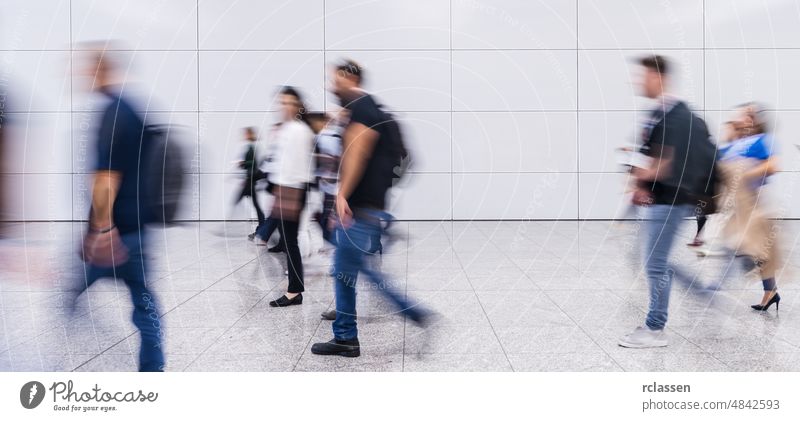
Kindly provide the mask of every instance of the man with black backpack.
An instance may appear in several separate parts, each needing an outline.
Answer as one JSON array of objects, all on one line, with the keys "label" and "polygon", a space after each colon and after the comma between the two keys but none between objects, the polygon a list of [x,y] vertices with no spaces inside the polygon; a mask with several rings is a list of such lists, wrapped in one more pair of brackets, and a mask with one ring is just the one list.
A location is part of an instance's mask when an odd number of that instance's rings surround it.
[{"label": "man with black backpack", "polygon": [[335,204],[337,228],[337,241],[333,272],[335,284],[336,316],[333,326],[334,338],[328,342],[314,344],[311,349],[313,354],[355,357],[360,356],[360,346],[357,334],[356,313],[356,281],[359,272],[363,272],[372,283],[411,320],[420,325],[425,325],[429,318],[429,313],[409,303],[401,292],[395,291],[386,280],[384,275],[365,266],[365,257],[375,252],[375,244],[379,242],[383,230],[382,223],[392,218],[386,212],[386,195],[393,182],[403,173],[401,165],[407,156],[398,125],[394,118],[379,107],[373,97],[360,88],[363,77],[363,69],[354,61],[346,61],[334,68],[333,81],[333,90],[350,114],[349,122],[344,131],[339,183]]},{"label": "man with black backpack", "polygon": [[94,168],[91,208],[88,227],[83,243],[81,256],[85,263],[84,278],[75,292],[79,295],[99,279],[105,277],[122,279],[130,290],[134,307],[132,320],[141,333],[139,371],[163,371],[164,357],[161,344],[163,336],[159,311],[155,298],[147,286],[148,247],[145,224],[154,221],[166,222],[164,216],[171,217],[169,204],[154,200],[152,190],[161,187],[160,193],[164,194],[165,179],[158,183],[153,180],[156,174],[163,174],[157,167],[169,166],[171,157],[164,145],[152,138],[141,117],[127,98],[123,76],[115,64],[113,53],[101,49],[87,52],[86,68],[92,89],[103,95],[106,101],[100,120],[96,143],[97,161]]},{"label": "man with black backpack", "polygon": [[669,345],[664,330],[667,320],[670,294],[674,271],[670,267],[669,258],[671,249],[684,219],[696,213],[695,208],[712,201],[716,160],[716,148],[711,142],[705,122],[691,111],[687,104],[668,93],[670,66],[665,57],[654,55],[638,60],[642,70],[641,90],[643,95],[655,101],[656,105],[642,128],[642,151],[649,159],[649,164],[642,168],[634,168],[632,174],[637,182],[637,189],[634,193],[634,203],[640,206],[643,216],[643,248],[644,268],[649,286],[649,309],[644,326],[639,327],[619,340],[619,346],[630,348],[644,348],[663,347]]}]

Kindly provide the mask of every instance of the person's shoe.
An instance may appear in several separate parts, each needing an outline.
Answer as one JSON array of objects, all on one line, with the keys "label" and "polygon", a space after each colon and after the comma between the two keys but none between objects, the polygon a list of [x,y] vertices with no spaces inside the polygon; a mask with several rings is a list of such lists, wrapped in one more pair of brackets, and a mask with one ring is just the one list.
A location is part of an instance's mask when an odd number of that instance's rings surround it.
[{"label": "person's shoe", "polygon": [[321,343],[316,343],[312,345],[311,350],[312,354],[319,355],[334,355],[353,358],[360,356],[360,345],[357,338],[350,340],[337,340],[335,338],[327,342]]},{"label": "person's shoe", "polygon": [[425,310],[421,310],[415,314],[408,316],[410,320],[418,326],[422,328],[426,328],[436,321],[439,317],[436,313]]},{"label": "person's shoe", "polygon": [[325,320],[332,321],[336,319],[337,313],[335,309],[324,312],[322,313],[321,314],[321,318]]},{"label": "person's shoe", "polygon": [[618,342],[619,346],[629,348],[649,348],[664,347],[668,346],[668,342],[666,338],[663,330],[653,330],[646,327],[637,327],[633,332],[622,337]]},{"label": "person's shoe", "polygon": [[759,311],[767,311],[774,303],[776,306],[776,311],[779,310],[779,304],[781,300],[780,295],[776,292],[773,296],[765,305],[758,304],[750,306],[753,309]]},{"label": "person's shoe", "polygon": [[278,245],[271,247],[268,250],[268,252],[273,253],[280,253],[285,251],[285,249],[282,245],[278,244]]},{"label": "person's shoe", "polygon": [[704,241],[697,238],[696,237],[693,241],[687,244],[688,247],[699,247],[704,245],[705,244]]},{"label": "person's shoe", "polygon": [[252,233],[247,235],[248,239],[248,240],[252,242],[252,240],[253,242],[256,236],[256,233]]},{"label": "person's shoe", "polygon": [[298,295],[291,299],[283,295],[277,299],[269,302],[270,307],[286,307],[294,305],[298,305],[302,304],[303,300],[302,294],[298,294]]}]

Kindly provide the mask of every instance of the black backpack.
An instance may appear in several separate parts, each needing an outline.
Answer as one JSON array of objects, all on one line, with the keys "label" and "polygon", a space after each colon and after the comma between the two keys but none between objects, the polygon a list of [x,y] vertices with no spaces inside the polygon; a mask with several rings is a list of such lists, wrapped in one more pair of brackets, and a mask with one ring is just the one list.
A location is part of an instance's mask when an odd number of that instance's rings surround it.
[{"label": "black backpack", "polygon": [[179,142],[175,140],[178,130],[174,126],[158,124],[145,126],[145,140],[150,143],[146,171],[144,175],[147,194],[147,203],[149,210],[150,222],[163,226],[171,225],[176,222],[176,217],[183,201],[184,192],[186,188],[186,164],[184,151]]},{"label": "black backpack", "polygon": [[382,105],[378,105],[380,111],[384,120],[380,124],[382,129],[381,133],[385,138],[388,145],[386,158],[391,167],[391,182],[393,186],[402,179],[411,167],[412,161],[410,153],[406,146],[400,125],[393,114],[387,111]]}]

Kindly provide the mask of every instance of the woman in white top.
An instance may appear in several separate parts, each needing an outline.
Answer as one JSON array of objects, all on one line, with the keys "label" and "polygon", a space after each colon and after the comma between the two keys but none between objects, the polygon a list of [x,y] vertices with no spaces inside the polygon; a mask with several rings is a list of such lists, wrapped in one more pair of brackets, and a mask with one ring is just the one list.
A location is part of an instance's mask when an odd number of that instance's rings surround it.
[{"label": "woman in white top", "polygon": [[307,122],[305,109],[299,92],[291,87],[283,87],[280,96],[281,121],[273,132],[275,149],[269,175],[274,201],[270,216],[266,223],[258,230],[257,235],[262,241],[266,241],[275,229],[279,230],[282,248],[286,251],[289,282],[287,292],[277,299],[268,303],[273,307],[281,307],[302,304],[302,293],[304,289],[302,259],[298,244],[299,217],[305,205],[307,186],[312,181],[313,169],[313,161],[314,135]]}]

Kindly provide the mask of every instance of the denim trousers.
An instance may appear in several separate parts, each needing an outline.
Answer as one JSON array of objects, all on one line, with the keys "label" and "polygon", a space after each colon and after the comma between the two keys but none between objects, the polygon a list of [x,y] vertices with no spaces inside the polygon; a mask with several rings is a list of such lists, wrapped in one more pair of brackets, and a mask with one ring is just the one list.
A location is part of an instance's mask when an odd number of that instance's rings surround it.
[{"label": "denim trousers", "polygon": [[125,263],[115,267],[108,268],[85,264],[85,281],[79,286],[78,295],[86,290],[97,280],[103,278],[111,278],[123,280],[130,291],[134,307],[132,318],[133,323],[139,330],[141,338],[141,344],[139,358],[139,371],[162,371],[164,364],[164,357],[162,349],[162,339],[163,335],[159,309],[155,298],[146,286],[147,274],[146,234],[143,230],[121,234],[121,240],[128,249],[128,259]]},{"label": "denim trousers", "polygon": [[389,215],[383,211],[360,209],[354,209],[355,218],[351,226],[345,228],[341,227],[337,228],[333,275],[335,284],[336,309],[337,315],[332,327],[334,336],[338,340],[351,340],[357,338],[356,305],[356,282],[359,272],[363,273],[369,281],[405,315],[418,317],[422,314],[420,309],[409,302],[403,293],[392,287],[384,274],[368,268],[366,264],[366,257],[375,253],[374,244],[378,243],[383,231],[381,221],[389,219]]},{"label": "denim trousers", "polygon": [[643,260],[649,287],[649,309],[646,319],[646,326],[655,330],[663,329],[667,321],[668,315],[669,298],[674,274],[668,261],[670,252],[683,220],[692,215],[692,205],[670,205],[656,204],[641,209],[644,221]]}]

